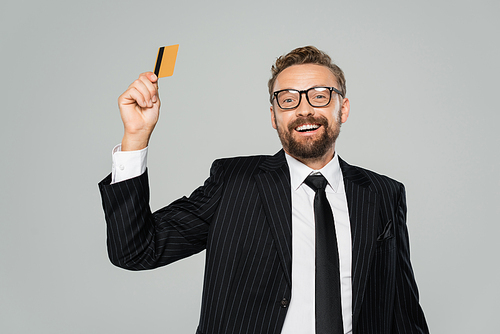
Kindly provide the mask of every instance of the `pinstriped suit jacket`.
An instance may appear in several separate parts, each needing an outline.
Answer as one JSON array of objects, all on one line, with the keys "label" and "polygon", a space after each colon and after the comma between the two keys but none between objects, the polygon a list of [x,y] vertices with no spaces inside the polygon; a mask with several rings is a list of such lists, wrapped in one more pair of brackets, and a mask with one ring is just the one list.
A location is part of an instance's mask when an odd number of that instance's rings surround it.
[{"label": "pinstriped suit jacket", "polygon": [[[197,333],[210,334],[233,333],[280,333],[291,297],[291,195],[289,171],[283,150],[273,156],[256,156],[216,160],[212,165],[210,177],[188,197],[184,197],[152,214],[149,207],[149,189],[147,172],[137,178],[110,185],[110,175],[99,184],[107,224],[109,257],[116,266],[132,270],[153,269],[207,249],[201,314]],[[406,208],[404,187],[401,183],[361,168],[352,166],[340,159],[346,191],[352,234],[353,334],[428,333],[426,322],[418,300],[418,292],[410,262],[409,243],[406,225]]]}]

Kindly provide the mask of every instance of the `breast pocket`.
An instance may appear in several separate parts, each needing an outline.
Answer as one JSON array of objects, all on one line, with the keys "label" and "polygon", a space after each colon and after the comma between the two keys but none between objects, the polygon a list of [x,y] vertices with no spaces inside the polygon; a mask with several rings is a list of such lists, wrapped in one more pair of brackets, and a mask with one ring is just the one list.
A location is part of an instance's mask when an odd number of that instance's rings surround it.
[{"label": "breast pocket", "polygon": [[376,244],[377,250],[377,252],[390,251],[394,249],[396,245],[396,242],[394,230],[394,225],[392,220],[390,219],[385,225],[383,230],[381,234],[378,235]]}]

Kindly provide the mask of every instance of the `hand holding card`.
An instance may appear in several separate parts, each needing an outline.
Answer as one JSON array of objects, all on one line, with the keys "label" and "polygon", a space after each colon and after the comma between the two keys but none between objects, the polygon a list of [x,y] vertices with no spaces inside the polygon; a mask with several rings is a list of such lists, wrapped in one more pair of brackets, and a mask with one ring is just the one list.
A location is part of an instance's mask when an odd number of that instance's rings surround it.
[{"label": "hand holding card", "polygon": [[169,76],[173,75],[177,53],[178,45],[171,45],[173,46],[161,47],[158,52],[154,73],[150,72],[142,73],[128,88],[118,99],[121,117],[124,125],[124,136],[122,140],[122,151],[140,150],[148,146],[150,137],[159,117],[160,102],[158,94],[158,78]]},{"label": "hand holding card", "polygon": [[118,99],[118,104],[124,128],[124,136],[122,140],[122,151],[126,151],[139,150],[148,146],[149,139],[159,117],[160,101],[158,94],[157,83],[157,77],[151,72],[145,72],[139,76]]}]

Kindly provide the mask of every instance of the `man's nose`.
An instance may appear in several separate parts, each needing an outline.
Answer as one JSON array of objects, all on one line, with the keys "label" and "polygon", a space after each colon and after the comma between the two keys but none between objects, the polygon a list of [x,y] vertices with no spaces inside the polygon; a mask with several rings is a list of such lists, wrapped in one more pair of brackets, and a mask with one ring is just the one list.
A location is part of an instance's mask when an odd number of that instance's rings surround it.
[{"label": "man's nose", "polygon": [[314,114],[314,109],[309,103],[307,99],[306,92],[302,92],[301,95],[303,94],[303,96],[301,96],[300,104],[297,106],[296,111],[296,116],[299,117],[305,117],[310,116]]}]

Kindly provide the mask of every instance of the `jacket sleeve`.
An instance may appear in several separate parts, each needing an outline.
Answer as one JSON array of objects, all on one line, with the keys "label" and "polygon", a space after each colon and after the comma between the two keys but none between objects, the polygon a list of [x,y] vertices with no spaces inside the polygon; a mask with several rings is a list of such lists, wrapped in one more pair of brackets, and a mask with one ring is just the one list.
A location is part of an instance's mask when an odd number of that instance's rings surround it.
[{"label": "jacket sleeve", "polygon": [[410,261],[409,239],[406,221],[406,198],[404,186],[401,183],[400,192],[396,215],[397,250],[398,250],[396,262],[397,267],[396,274],[396,288],[395,295],[393,332],[398,334],[409,333],[429,333],[423,311],[419,303],[419,296],[416,282]]},{"label": "jacket sleeve", "polygon": [[201,187],[197,188],[189,197],[183,197],[152,214],[149,204],[149,194],[148,175],[147,171],[138,177],[110,185],[111,175],[107,177],[99,183],[102,201],[107,227],[107,245],[109,257],[112,263],[121,268],[132,270],[142,270],[156,268],[197,253],[205,249],[210,222],[215,212],[222,192],[223,180],[223,173],[222,162],[219,160],[214,162],[211,168],[210,176]]}]

